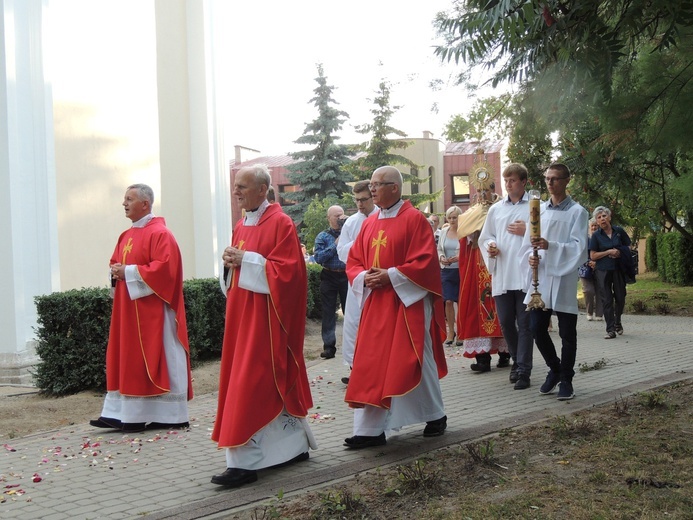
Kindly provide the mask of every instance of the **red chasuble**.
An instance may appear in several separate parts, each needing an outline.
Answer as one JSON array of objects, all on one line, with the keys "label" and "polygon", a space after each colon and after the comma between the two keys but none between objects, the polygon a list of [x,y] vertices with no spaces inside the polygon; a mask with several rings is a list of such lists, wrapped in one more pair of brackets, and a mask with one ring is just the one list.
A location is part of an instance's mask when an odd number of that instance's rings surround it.
[{"label": "red chasuble", "polygon": [[[460,273],[460,295],[458,304],[457,323],[457,334],[459,340],[463,340],[486,337],[491,338],[503,338],[497,315],[495,302],[492,296],[491,276],[486,267],[480,251],[475,242],[468,244],[467,239],[463,238],[460,245],[459,265]],[[466,358],[472,356],[465,353]],[[495,349],[490,353],[496,353]]]},{"label": "red chasuble", "polygon": [[110,262],[137,266],[140,276],[155,293],[135,300],[131,300],[124,280],[116,283],[106,360],[108,391],[118,391],[124,395],[145,397],[161,395],[170,391],[169,374],[164,350],[163,335],[165,305],[169,307],[176,313],[177,336],[188,355],[188,400],[193,397],[192,389],[187,328],[183,295],[183,276],[181,255],[176,240],[161,217],[154,217],[146,226],[139,228],[132,227],[121,234]]},{"label": "red chasuble", "polygon": [[258,253],[266,259],[265,272],[271,294],[260,294],[240,288],[238,284],[240,269],[233,269],[231,285],[227,294],[226,320],[221,363],[218,405],[212,438],[221,448],[236,447],[246,444],[254,434],[278,417],[284,408],[294,417],[305,417],[312,403],[303,354],[307,295],[307,275],[304,259],[294,224],[277,203],[269,205],[256,226],[244,226],[242,220],[234,227],[232,245],[237,248]]},{"label": "red chasuble", "polygon": [[433,298],[433,316],[430,323],[425,322],[423,298],[406,308],[391,285],[372,291],[365,302],[358,331],[353,364],[345,399],[353,409],[369,405],[389,409],[392,397],[401,396],[416,388],[421,383],[425,332],[430,327],[434,357],[440,379],[448,373],[443,346],[445,332],[440,271],[435,243],[429,223],[421,212],[405,201],[395,218],[379,219],[377,213],[366,219],[348,257],[347,272],[350,283],[362,272],[373,266],[383,268],[395,267],[414,284],[429,291]]}]

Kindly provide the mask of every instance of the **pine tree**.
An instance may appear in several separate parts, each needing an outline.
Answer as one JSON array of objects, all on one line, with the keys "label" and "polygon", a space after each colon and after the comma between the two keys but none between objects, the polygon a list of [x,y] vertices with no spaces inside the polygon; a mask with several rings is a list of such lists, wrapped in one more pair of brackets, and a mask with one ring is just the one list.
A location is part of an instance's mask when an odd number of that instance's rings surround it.
[{"label": "pine tree", "polygon": [[[393,138],[389,136],[407,137],[404,132],[393,127],[389,123],[392,116],[400,107],[390,105],[390,87],[389,82],[382,80],[373,100],[374,108],[370,109],[374,117],[372,123],[356,127],[357,132],[371,135],[370,140],[357,146],[355,152],[366,152],[347,166],[348,171],[358,180],[369,179],[373,171],[379,167],[387,165],[396,166],[407,166],[418,170],[421,166],[401,155],[392,153],[390,150],[405,149],[413,143],[405,139]],[[440,192],[433,194],[419,194],[404,196],[415,206],[435,200],[440,197]],[[402,171],[403,181],[418,184],[428,182],[428,178],[421,178]]]},{"label": "pine tree", "polygon": [[289,171],[288,177],[291,183],[301,187],[300,191],[285,194],[285,197],[297,203],[285,208],[294,221],[301,224],[304,214],[314,196],[339,198],[342,194],[350,189],[346,183],[352,180],[351,175],[344,167],[350,162],[348,146],[336,144],[339,137],[333,135],[341,129],[348,116],[346,112],[339,110],[333,106],[337,104],[332,97],[334,87],[327,84],[322,64],[318,64],[318,77],[314,79],[318,84],[314,91],[315,95],[310,101],[318,110],[318,117],[306,126],[304,134],[294,142],[301,144],[315,145],[312,149],[292,153],[291,157],[298,161],[286,167]]}]

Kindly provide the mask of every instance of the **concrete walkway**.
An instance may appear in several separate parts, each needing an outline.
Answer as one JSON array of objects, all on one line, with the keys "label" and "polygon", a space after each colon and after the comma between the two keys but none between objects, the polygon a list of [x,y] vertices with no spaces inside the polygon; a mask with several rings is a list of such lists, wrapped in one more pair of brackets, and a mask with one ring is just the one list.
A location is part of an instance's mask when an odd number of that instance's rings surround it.
[{"label": "concrete walkway", "polygon": [[[607,367],[575,375],[575,400],[564,402],[537,393],[548,371],[536,349],[532,385],[528,390],[514,391],[508,380],[509,369],[494,368],[490,373],[479,374],[469,371],[471,360],[463,358],[458,348],[448,348],[449,374],[442,382],[449,428],[444,436],[425,440],[421,435],[423,425],[412,427],[391,438],[386,446],[356,451],[343,449],[342,441],[352,433],[352,414],[343,401],[345,387],[339,380],[348,373],[340,358],[314,362],[308,369],[315,405],[310,411],[310,422],[320,446],[307,461],[286,468],[260,471],[259,482],[231,491],[210,484],[211,475],[224,471],[224,455],[210,439],[216,404],[216,394],[198,397],[190,403],[192,421],[190,431],[150,432],[133,436],[106,432],[82,425],[16,439],[1,447],[0,470],[0,519],[122,519],[126,518],[175,519],[224,518],[234,511],[265,503],[282,492],[287,496],[326,485],[364,471],[409,460],[435,449],[477,438],[482,435],[587,408],[671,382],[690,378],[693,373],[693,319],[656,316],[624,316],[625,334],[613,340],[604,340],[604,322],[587,322],[582,314],[579,319],[577,364],[591,365],[604,358]],[[558,333],[551,334],[558,344]]]}]

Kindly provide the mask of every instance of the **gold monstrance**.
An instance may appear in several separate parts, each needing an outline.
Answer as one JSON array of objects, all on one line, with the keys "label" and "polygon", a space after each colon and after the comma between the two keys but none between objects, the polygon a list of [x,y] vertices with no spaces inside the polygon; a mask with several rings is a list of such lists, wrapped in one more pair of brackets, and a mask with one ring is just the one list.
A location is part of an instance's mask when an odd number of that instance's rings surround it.
[{"label": "gold monstrance", "polygon": [[[530,238],[541,238],[540,206],[540,192],[537,190],[529,190],[529,212]],[[527,310],[536,309],[544,309],[545,305],[538,290],[538,265],[533,267],[533,279],[532,283],[534,290],[527,306]],[[538,248],[533,246],[533,256],[538,259]]]}]

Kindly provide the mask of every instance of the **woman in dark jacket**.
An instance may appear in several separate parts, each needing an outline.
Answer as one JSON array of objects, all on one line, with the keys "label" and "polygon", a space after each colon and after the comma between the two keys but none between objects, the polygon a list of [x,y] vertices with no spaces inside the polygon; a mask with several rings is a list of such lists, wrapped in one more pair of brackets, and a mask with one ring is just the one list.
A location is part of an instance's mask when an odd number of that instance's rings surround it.
[{"label": "woman in dark jacket", "polygon": [[626,277],[620,265],[619,259],[623,254],[628,252],[631,241],[627,233],[620,226],[611,226],[611,211],[603,206],[598,206],[592,213],[600,229],[593,233],[589,243],[590,257],[596,264],[594,272],[594,277],[602,296],[604,318],[606,323],[606,332],[605,339],[612,339],[624,333],[621,318],[625,306],[626,288]]}]

